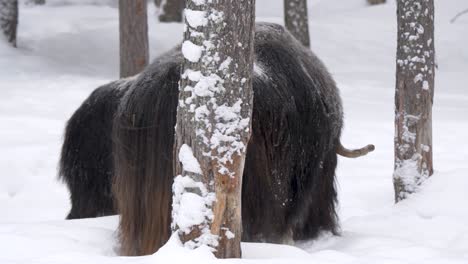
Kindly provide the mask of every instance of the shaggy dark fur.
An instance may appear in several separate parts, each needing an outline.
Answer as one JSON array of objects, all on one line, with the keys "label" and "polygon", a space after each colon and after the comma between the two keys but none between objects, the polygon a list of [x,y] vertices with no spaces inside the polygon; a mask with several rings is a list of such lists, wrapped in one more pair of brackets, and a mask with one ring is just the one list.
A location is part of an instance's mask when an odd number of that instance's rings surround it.
[{"label": "shaggy dark fur", "polygon": [[178,48],[172,52],[156,60],[141,74],[124,97],[115,118],[113,137],[115,141],[114,147],[115,165],[116,171],[114,189],[118,210],[121,215],[119,228],[121,245],[121,252],[125,255],[141,255],[153,253],[168,240],[170,232],[173,172],[173,150],[178,94],[178,82],[180,78],[180,66],[182,62],[182,57]]},{"label": "shaggy dark fur", "polygon": [[[294,240],[314,238],[320,230],[336,231],[338,225],[335,211],[336,195],[334,174],[337,163],[337,151],[342,125],[342,111],[340,98],[335,83],[319,59],[309,50],[305,48],[279,25],[262,23],[256,25],[255,47],[254,102],[251,139],[249,143],[244,172],[242,202],[243,240],[282,243]],[[113,152],[115,165],[114,193],[118,210],[121,214],[119,229],[122,255],[140,255],[153,253],[166,242],[170,234],[171,187],[173,178],[173,141],[181,63],[183,59],[178,47],[158,59],[134,80],[127,82],[124,88],[105,92],[114,100],[104,100],[99,96],[91,96],[88,100],[103,108],[114,109],[107,112],[85,103],[72,118],[67,127],[61,165],[62,176],[69,185],[76,214],[70,214],[76,217],[96,216],[114,212],[112,205],[99,203],[104,200],[111,201],[111,195],[103,195],[109,188],[112,172],[111,160],[103,159]],[[85,116],[86,124],[96,124],[94,130],[100,134],[88,134],[88,127],[72,126],[73,120],[93,111],[96,116]],[[89,209],[80,207],[93,207],[94,215],[77,215]],[[81,186],[95,186],[101,190],[99,194]],[[119,103],[112,129],[108,127],[115,112]],[[78,149],[77,154],[64,155],[70,149]],[[113,147],[109,146],[109,135],[112,131]],[[94,156],[99,157],[107,162],[98,163]],[[82,199],[93,204],[74,202]],[[116,102],[128,87],[120,103]],[[84,148],[93,145],[93,150]]]},{"label": "shaggy dark fur", "polygon": [[115,214],[113,195],[111,189],[111,184],[114,172],[111,136],[113,117],[124,93],[128,88],[129,81],[119,80],[97,88],[83,103],[68,121],[65,131],[65,136],[59,166],[59,178],[65,182],[70,192],[72,207],[66,219],[72,219],[102,216]]}]

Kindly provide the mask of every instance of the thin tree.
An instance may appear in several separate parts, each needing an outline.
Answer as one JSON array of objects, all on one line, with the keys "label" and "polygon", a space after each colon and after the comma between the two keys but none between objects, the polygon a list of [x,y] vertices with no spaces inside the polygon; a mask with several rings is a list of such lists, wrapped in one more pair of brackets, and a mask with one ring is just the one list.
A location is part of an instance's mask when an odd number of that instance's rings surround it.
[{"label": "thin tree", "polygon": [[159,13],[159,21],[164,22],[182,22],[183,8],[184,10],[185,4],[185,0],[155,0],[155,4],[157,8],[160,12]]},{"label": "thin tree", "polygon": [[386,0],[367,0],[368,4],[371,5],[376,5],[386,3]]},{"label": "thin tree", "polygon": [[307,0],[284,0],[284,13],[285,25],[287,29],[291,32],[293,36],[297,39],[305,46],[309,47],[310,45],[309,29],[308,25],[308,21]]},{"label": "thin tree", "polygon": [[396,66],[395,123],[396,132],[395,139],[395,169],[393,177],[395,192],[395,198],[397,202],[405,198],[410,194],[417,191],[422,183],[433,174],[432,137],[432,108],[434,92],[435,51],[434,46],[434,0],[397,0],[398,29],[397,62]]},{"label": "thin tree", "polygon": [[18,21],[18,0],[0,0],[0,29],[4,35],[7,41],[16,47],[16,41]]},{"label": "thin tree", "polygon": [[193,248],[202,245],[207,245],[215,249],[216,256],[222,258],[241,257],[240,243],[242,226],[241,221],[241,186],[246,149],[250,134],[253,97],[252,85],[255,0],[241,0],[237,1],[223,0],[204,1],[200,0],[187,0],[186,19],[186,27],[182,51],[185,58],[182,69],[176,129],[175,156],[175,169],[176,175],[173,188],[173,228],[177,230],[185,246]]},{"label": "thin tree", "polygon": [[148,43],[147,7],[147,0],[119,0],[119,12],[120,34],[120,76],[125,77],[132,76],[140,72],[148,63],[149,58]]}]

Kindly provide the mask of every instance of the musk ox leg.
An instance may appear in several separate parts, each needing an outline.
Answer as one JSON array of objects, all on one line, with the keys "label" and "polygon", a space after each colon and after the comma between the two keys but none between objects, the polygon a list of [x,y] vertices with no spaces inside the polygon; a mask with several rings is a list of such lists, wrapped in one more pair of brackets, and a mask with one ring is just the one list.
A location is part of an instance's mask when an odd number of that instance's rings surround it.
[{"label": "musk ox leg", "polygon": [[[285,144],[279,144],[283,140],[289,140],[278,135],[287,132],[287,128],[279,129],[280,115],[276,115],[270,107],[279,104],[275,97],[261,98],[257,93],[259,87],[267,87],[258,80],[254,80],[254,106],[252,124],[252,134],[248,145],[243,177],[242,196],[242,218],[243,228],[242,241],[251,242],[258,242],[281,243],[289,239],[289,228],[287,218],[289,211],[290,199],[287,185],[282,186],[283,180],[289,182],[289,177],[292,173],[292,158],[289,147]],[[276,102],[270,105],[267,101]]]},{"label": "musk ox leg", "polygon": [[254,79],[254,103],[252,125],[252,136],[248,146],[243,183],[243,203],[242,212],[245,232],[243,238],[249,241],[263,241],[281,244],[292,233],[294,239],[315,238],[320,230],[336,231],[337,223],[335,211],[336,195],[335,185],[336,149],[342,126],[342,113],[341,100],[335,83],[323,64],[311,51],[306,49],[299,43],[281,26],[267,23],[257,24],[255,49],[257,67],[263,74]]},{"label": "musk ox leg", "polygon": [[339,225],[335,207],[337,200],[337,194],[334,181],[335,177],[335,171],[337,164],[337,154],[332,150],[323,156],[323,160],[320,172],[321,177],[317,177],[310,194],[311,198],[310,204],[306,214],[303,216],[303,220],[297,223],[294,232],[294,240],[305,240],[315,238],[322,231],[328,231],[334,234],[338,234]]},{"label": "musk ox leg", "polygon": [[144,71],[124,97],[115,117],[113,133],[114,143],[115,179],[113,189],[120,215],[119,230],[120,254],[125,255],[145,255],[153,253],[166,243],[170,235],[173,171],[173,147],[178,96],[178,82],[180,78],[180,66],[182,59],[179,52],[178,58],[173,58],[174,52],[170,53],[157,60]]},{"label": "musk ox leg", "polygon": [[117,89],[123,81],[117,81],[97,88],[82,104],[69,120],[66,126],[59,167],[59,179],[65,182],[69,190],[72,207],[67,219],[87,218],[115,214],[111,185],[113,170],[111,133],[113,116],[123,93],[126,88]]}]

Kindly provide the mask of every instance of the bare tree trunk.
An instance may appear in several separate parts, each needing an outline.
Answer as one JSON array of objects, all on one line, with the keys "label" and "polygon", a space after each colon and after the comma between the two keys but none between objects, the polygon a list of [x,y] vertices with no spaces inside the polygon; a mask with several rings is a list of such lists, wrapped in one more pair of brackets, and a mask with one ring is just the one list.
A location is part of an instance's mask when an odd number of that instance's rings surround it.
[{"label": "bare tree trunk", "polygon": [[182,18],[183,10],[185,6],[185,0],[155,0],[155,4],[156,6],[160,11],[159,17],[159,21],[164,22],[182,22]]},{"label": "bare tree trunk", "polygon": [[373,5],[382,4],[386,2],[386,0],[367,0],[367,1],[369,5]]},{"label": "bare tree trunk", "polygon": [[7,41],[16,47],[17,26],[18,24],[18,0],[0,0],[0,28],[5,36]]},{"label": "bare tree trunk", "polygon": [[397,64],[395,105],[395,125],[396,129],[395,142],[395,169],[393,177],[395,192],[395,200],[398,202],[417,190],[426,179],[433,174],[432,139],[432,108],[434,92],[434,53],[434,0],[397,0],[398,32]]},{"label": "bare tree trunk", "polygon": [[[185,33],[182,48],[185,60],[182,70],[177,118],[175,150],[176,155],[173,206],[173,228],[177,229],[185,246],[193,248],[204,244],[216,249],[216,256],[222,258],[241,257],[240,243],[242,227],[241,222],[241,194],[242,178],[247,145],[250,136],[253,96],[252,85],[255,0],[214,0],[210,2],[187,0],[186,19],[187,29]],[[187,224],[186,218],[195,219]]]},{"label": "bare tree trunk", "polygon": [[297,39],[305,46],[310,47],[310,41],[309,32],[308,21],[307,0],[284,0],[284,11],[285,25],[287,29],[291,32],[293,36]]},{"label": "bare tree trunk", "polygon": [[121,78],[135,75],[143,70],[148,63],[149,58],[148,43],[147,7],[147,0],[119,0],[120,41],[120,74]]}]

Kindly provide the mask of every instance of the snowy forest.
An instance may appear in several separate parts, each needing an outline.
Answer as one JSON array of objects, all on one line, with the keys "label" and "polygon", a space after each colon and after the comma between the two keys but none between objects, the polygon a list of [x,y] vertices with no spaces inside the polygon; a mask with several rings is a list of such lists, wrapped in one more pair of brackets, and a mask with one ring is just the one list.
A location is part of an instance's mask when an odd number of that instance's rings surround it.
[{"label": "snowy forest", "polygon": [[468,263],[468,175],[468,144],[463,135],[468,127],[468,0],[4,0],[0,0],[0,227],[0,264],[61,263],[298,263]]}]

